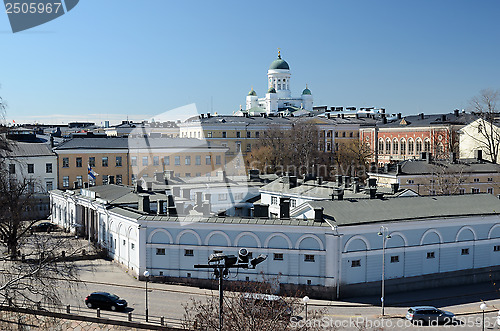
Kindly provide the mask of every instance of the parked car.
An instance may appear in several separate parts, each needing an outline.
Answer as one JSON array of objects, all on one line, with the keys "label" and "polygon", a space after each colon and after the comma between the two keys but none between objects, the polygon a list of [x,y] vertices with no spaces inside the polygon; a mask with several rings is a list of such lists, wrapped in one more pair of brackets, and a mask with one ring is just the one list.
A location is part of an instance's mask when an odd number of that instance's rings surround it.
[{"label": "parked car", "polygon": [[58,229],[57,225],[54,224],[49,222],[43,222],[36,224],[31,227],[31,232],[49,232],[54,231]]},{"label": "parked car", "polygon": [[242,304],[247,308],[246,312],[264,319],[275,319],[275,318],[288,320],[292,317],[293,311],[291,307],[285,302],[282,297],[276,295],[255,293],[243,293],[242,298]]},{"label": "parked car", "polygon": [[127,306],[127,301],[119,298],[117,295],[104,292],[94,292],[85,298],[85,303],[88,308],[99,308],[113,310],[111,311],[124,310]]},{"label": "parked car", "polygon": [[445,323],[450,324],[454,322],[455,316],[452,312],[444,311],[432,306],[416,306],[408,309],[406,316],[407,319],[413,322],[420,322],[424,324],[429,323]]}]

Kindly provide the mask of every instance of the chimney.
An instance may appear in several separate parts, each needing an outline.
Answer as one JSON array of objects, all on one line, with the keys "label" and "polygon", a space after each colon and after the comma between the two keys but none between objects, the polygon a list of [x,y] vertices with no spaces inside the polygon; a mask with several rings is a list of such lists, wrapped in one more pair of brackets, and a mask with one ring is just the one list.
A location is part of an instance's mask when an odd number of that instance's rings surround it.
[{"label": "chimney", "polygon": [[187,200],[190,200],[190,190],[191,192],[190,188],[183,188],[182,191],[182,197]]},{"label": "chimney", "polygon": [[207,118],[211,118],[211,113],[208,112],[207,114]]},{"label": "chimney", "polygon": [[344,114],[342,112],[341,117],[343,120],[344,118]]},{"label": "chimney", "polygon": [[319,208],[314,208],[314,221],[317,222],[324,222],[323,215],[323,207],[317,207]]},{"label": "chimney", "polygon": [[323,183],[323,177],[319,176],[317,178],[316,184],[317,182],[317,185],[322,185]]},{"label": "chimney", "polygon": [[54,146],[54,138],[52,135],[50,138],[50,147],[53,148]]},{"label": "chimney", "polygon": [[330,118],[330,113],[326,113],[327,118],[330,119],[331,117]]},{"label": "chimney", "polygon": [[401,164],[397,164],[396,169],[396,175],[402,174],[402,166]]},{"label": "chimney", "polygon": [[287,175],[285,176],[284,176],[282,180],[283,180],[283,184],[289,189],[291,189],[297,186],[297,177],[295,176],[291,176]]},{"label": "chimney", "polygon": [[135,192],[139,193],[143,192],[143,189],[141,184],[138,180],[135,184]]},{"label": "chimney", "polygon": [[360,187],[359,182],[358,184],[357,182],[353,184],[353,193],[359,193],[360,191]]},{"label": "chimney", "polygon": [[196,206],[201,206],[203,202],[202,200],[203,192],[196,192],[196,201],[195,199]]},{"label": "chimney", "polygon": [[176,206],[175,205],[174,196],[168,192],[166,192],[167,196],[167,202],[166,200],[167,206],[167,214],[170,216],[176,216],[177,214]]},{"label": "chimney", "polygon": [[156,181],[159,182],[164,182],[164,173],[162,172],[155,172],[154,176]]},{"label": "chimney", "polygon": [[184,202],[175,202],[175,205],[176,215],[184,215]]},{"label": "chimney", "polygon": [[430,163],[428,164],[432,163],[432,153],[428,152],[427,155],[427,163]]},{"label": "chimney", "polygon": [[474,158],[478,161],[482,161],[482,150],[474,150]]},{"label": "chimney", "polygon": [[357,112],[355,115],[356,120],[357,119],[359,119],[359,115]]},{"label": "chimney", "polygon": [[342,175],[335,175],[337,186],[339,187],[341,186],[343,181],[342,180]]},{"label": "chimney", "polygon": [[457,153],[455,152],[451,152],[450,155],[450,162],[454,164],[457,163]]},{"label": "chimney", "polygon": [[383,125],[384,124],[387,124],[387,118],[384,116],[382,120]]},{"label": "chimney", "polygon": [[377,185],[377,179],[375,178],[368,178],[368,187],[373,188],[371,187],[375,187],[376,189]]},{"label": "chimney", "polygon": [[164,201],[162,200],[158,200],[157,203],[157,214],[160,215],[164,214]]},{"label": "chimney", "polygon": [[398,192],[399,188],[399,183],[391,183],[391,186],[392,194],[396,194]]},{"label": "chimney", "polygon": [[290,217],[290,199],[288,198],[280,198],[280,219],[289,219]]},{"label": "chimney", "polygon": [[375,187],[370,187],[369,190],[370,199],[375,199],[376,197],[377,188]]},{"label": "chimney", "polygon": [[442,114],[441,117],[441,121],[444,122],[447,120],[446,115],[447,114]]},{"label": "chimney", "polygon": [[78,181],[75,181],[73,182],[74,186],[73,184],[74,188],[74,189],[78,189],[79,188]]},{"label": "chimney", "polygon": [[343,179],[344,187],[345,189],[349,188],[350,184],[350,176],[344,176]]},{"label": "chimney", "polygon": [[427,158],[427,152],[421,152],[421,160],[426,160]]},{"label": "chimney", "polygon": [[260,179],[260,171],[257,169],[250,169],[248,172],[249,176],[249,180],[252,181],[259,181]]},{"label": "chimney", "polygon": [[258,218],[267,218],[269,215],[269,206],[265,204],[254,204],[253,209],[253,217]]},{"label": "chimney", "polygon": [[139,194],[139,199],[138,203],[139,203],[138,207],[139,211],[149,213],[150,211],[150,202],[149,195],[147,194]]},{"label": "chimney", "polygon": [[338,200],[343,200],[344,190],[342,188],[338,187],[333,189],[332,198],[332,200],[334,200],[336,196]]},{"label": "chimney", "polygon": [[454,116],[457,117],[459,116],[459,109],[455,109],[454,112]]},{"label": "chimney", "polygon": [[209,216],[211,211],[210,204],[208,201],[204,201],[202,205],[202,212],[204,216]]},{"label": "chimney", "polygon": [[203,113],[200,114],[201,119],[205,119],[203,118],[205,117]]},{"label": "chimney", "polygon": [[424,113],[420,113],[419,115],[421,120],[425,119],[424,118]]}]

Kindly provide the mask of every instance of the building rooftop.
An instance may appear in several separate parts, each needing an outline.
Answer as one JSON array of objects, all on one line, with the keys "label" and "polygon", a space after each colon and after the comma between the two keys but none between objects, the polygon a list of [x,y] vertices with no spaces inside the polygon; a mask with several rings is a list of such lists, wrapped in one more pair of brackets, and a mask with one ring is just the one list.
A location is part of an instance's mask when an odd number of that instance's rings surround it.
[{"label": "building rooftop", "polygon": [[226,149],[226,148],[216,144],[207,142],[208,141],[192,138],[154,138],[149,136],[142,138],[112,137],[100,138],[75,138],[65,141],[56,147],[55,150],[93,149],[145,149],[168,148],[217,148]]}]

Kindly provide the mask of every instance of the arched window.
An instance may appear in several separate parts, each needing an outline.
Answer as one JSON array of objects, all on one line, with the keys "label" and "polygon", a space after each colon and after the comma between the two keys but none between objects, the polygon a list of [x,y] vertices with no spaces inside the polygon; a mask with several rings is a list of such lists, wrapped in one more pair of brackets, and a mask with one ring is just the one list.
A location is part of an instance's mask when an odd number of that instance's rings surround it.
[{"label": "arched window", "polygon": [[402,139],[400,144],[401,150],[401,155],[406,155],[406,141],[403,139]]},{"label": "arched window", "polygon": [[430,145],[431,147],[430,141],[429,139],[425,139],[424,144],[424,151],[426,152],[430,152]]},{"label": "arched window", "polygon": [[398,154],[399,150],[398,152],[399,149],[398,146],[399,148],[399,144],[397,139],[394,139],[393,142],[393,154]]},{"label": "arched window", "polygon": [[391,152],[391,142],[388,138],[386,141],[386,154],[390,154]]},{"label": "arched window", "polygon": [[419,154],[422,152],[422,143],[421,139],[417,139],[416,144],[416,153]]},{"label": "arched window", "polygon": [[409,155],[413,155],[414,153],[414,142],[411,138],[408,142],[408,153]]},{"label": "arched window", "polygon": [[379,142],[378,150],[379,148],[379,154],[383,154],[384,152],[384,143],[383,139],[380,139]]}]

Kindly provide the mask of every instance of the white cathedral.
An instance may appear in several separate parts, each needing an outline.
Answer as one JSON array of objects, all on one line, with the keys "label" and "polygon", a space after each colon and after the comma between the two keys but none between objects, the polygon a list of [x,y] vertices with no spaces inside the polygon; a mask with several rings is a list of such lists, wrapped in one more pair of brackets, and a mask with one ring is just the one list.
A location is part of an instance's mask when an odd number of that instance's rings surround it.
[{"label": "white cathedral", "polygon": [[274,114],[282,113],[287,116],[292,115],[299,116],[313,110],[313,97],[310,90],[306,87],[303,91],[301,97],[292,97],[290,89],[290,77],[291,75],[289,66],[287,62],[281,58],[280,52],[278,52],[278,58],[272,62],[267,73],[268,79],[268,89],[264,98],[258,98],[257,94],[252,88],[246,98],[246,110],[241,112],[254,116],[264,113],[276,115]]}]

